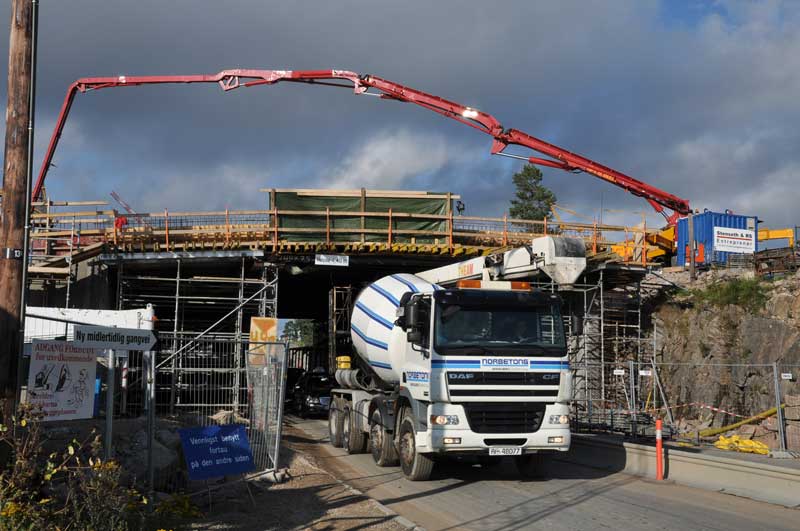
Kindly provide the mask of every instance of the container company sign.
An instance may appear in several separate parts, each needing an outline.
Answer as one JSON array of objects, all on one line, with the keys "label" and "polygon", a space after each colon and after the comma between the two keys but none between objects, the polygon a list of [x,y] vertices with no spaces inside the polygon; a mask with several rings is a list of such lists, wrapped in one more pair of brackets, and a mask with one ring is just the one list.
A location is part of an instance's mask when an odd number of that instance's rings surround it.
[{"label": "container company sign", "polygon": [[96,348],[77,346],[70,342],[33,340],[27,392],[27,402],[35,407],[41,408],[46,421],[92,418],[94,407],[94,391],[97,353]]},{"label": "container company sign", "polygon": [[751,254],[755,252],[755,234],[753,230],[719,227],[714,227],[713,232],[714,232],[713,251]]},{"label": "container company sign", "polygon": [[195,480],[202,480],[229,475],[242,474],[254,470],[255,466],[246,431],[243,425],[233,424],[180,429],[179,433],[190,479]]}]

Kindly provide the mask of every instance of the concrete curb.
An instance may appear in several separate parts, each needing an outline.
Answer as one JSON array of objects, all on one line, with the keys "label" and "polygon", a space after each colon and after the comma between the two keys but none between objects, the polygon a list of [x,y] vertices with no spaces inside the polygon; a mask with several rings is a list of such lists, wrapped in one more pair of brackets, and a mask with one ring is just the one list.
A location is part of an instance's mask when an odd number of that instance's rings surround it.
[{"label": "concrete curb", "polygon": [[[665,478],[675,483],[740,496],[793,508],[800,507],[800,469],[713,455],[709,455],[671,448],[665,448]],[[655,478],[655,448],[649,445],[627,442],[610,437],[573,434],[571,451],[560,457],[565,460],[594,468],[625,472],[633,475]]]}]

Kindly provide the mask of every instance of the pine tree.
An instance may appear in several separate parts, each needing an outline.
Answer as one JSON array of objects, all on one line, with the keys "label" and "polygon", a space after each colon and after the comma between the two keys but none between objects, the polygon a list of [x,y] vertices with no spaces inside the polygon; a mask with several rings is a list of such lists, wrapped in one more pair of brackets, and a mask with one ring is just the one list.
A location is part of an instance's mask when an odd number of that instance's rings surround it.
[{"label": "pine tree", "polygon": [[516,188],[515,198],[511,200],[511,206],[509,213],[512,218],[530,220],[543,220],[546,216],[549,220],[552,215],[551,206],[557,202],[555,194],[549,189],[541,184],[543,176],[540,170],[532,164],[526,164],[521,170],[513,175],[513,181]]}]

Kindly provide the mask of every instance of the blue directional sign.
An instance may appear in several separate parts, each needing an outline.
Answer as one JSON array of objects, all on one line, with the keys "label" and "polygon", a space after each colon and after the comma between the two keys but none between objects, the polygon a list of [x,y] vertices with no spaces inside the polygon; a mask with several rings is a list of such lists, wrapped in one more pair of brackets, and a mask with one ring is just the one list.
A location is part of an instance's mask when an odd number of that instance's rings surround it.
[{"label": "blue directional sign", "polygon": [[232,425],[212,426],[180,429],[179,432],[190,480],[202,480],[229,475],[243,474],[255,470],[252,453],[244,425]]}]

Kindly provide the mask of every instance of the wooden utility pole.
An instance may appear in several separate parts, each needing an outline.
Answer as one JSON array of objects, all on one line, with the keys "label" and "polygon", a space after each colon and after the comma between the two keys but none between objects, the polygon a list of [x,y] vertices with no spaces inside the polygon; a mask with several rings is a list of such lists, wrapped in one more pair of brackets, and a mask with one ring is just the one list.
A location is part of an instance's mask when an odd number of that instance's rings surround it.
[{"label": "wooden utility pole", "polygon": [[8,72],[6,123],[2,203],[2,217],[0,221],[0,392],[2,397],[13,403],[18,385],[18,363],[21,345],[21,298],[23,286],[23,249],[26,243],[25,219],[26,207],[29,203],[26,190],[31,122],[31,87],[33,5],[31,0],[12,0]]},{"label": "wooden utility pole", "polygon": [[693,214],[691,211],[688,215],[687,223],[688,235],[689,268],[690,272],[690,281],[693,283],[696,279],[695,237],[694,231]]}]

